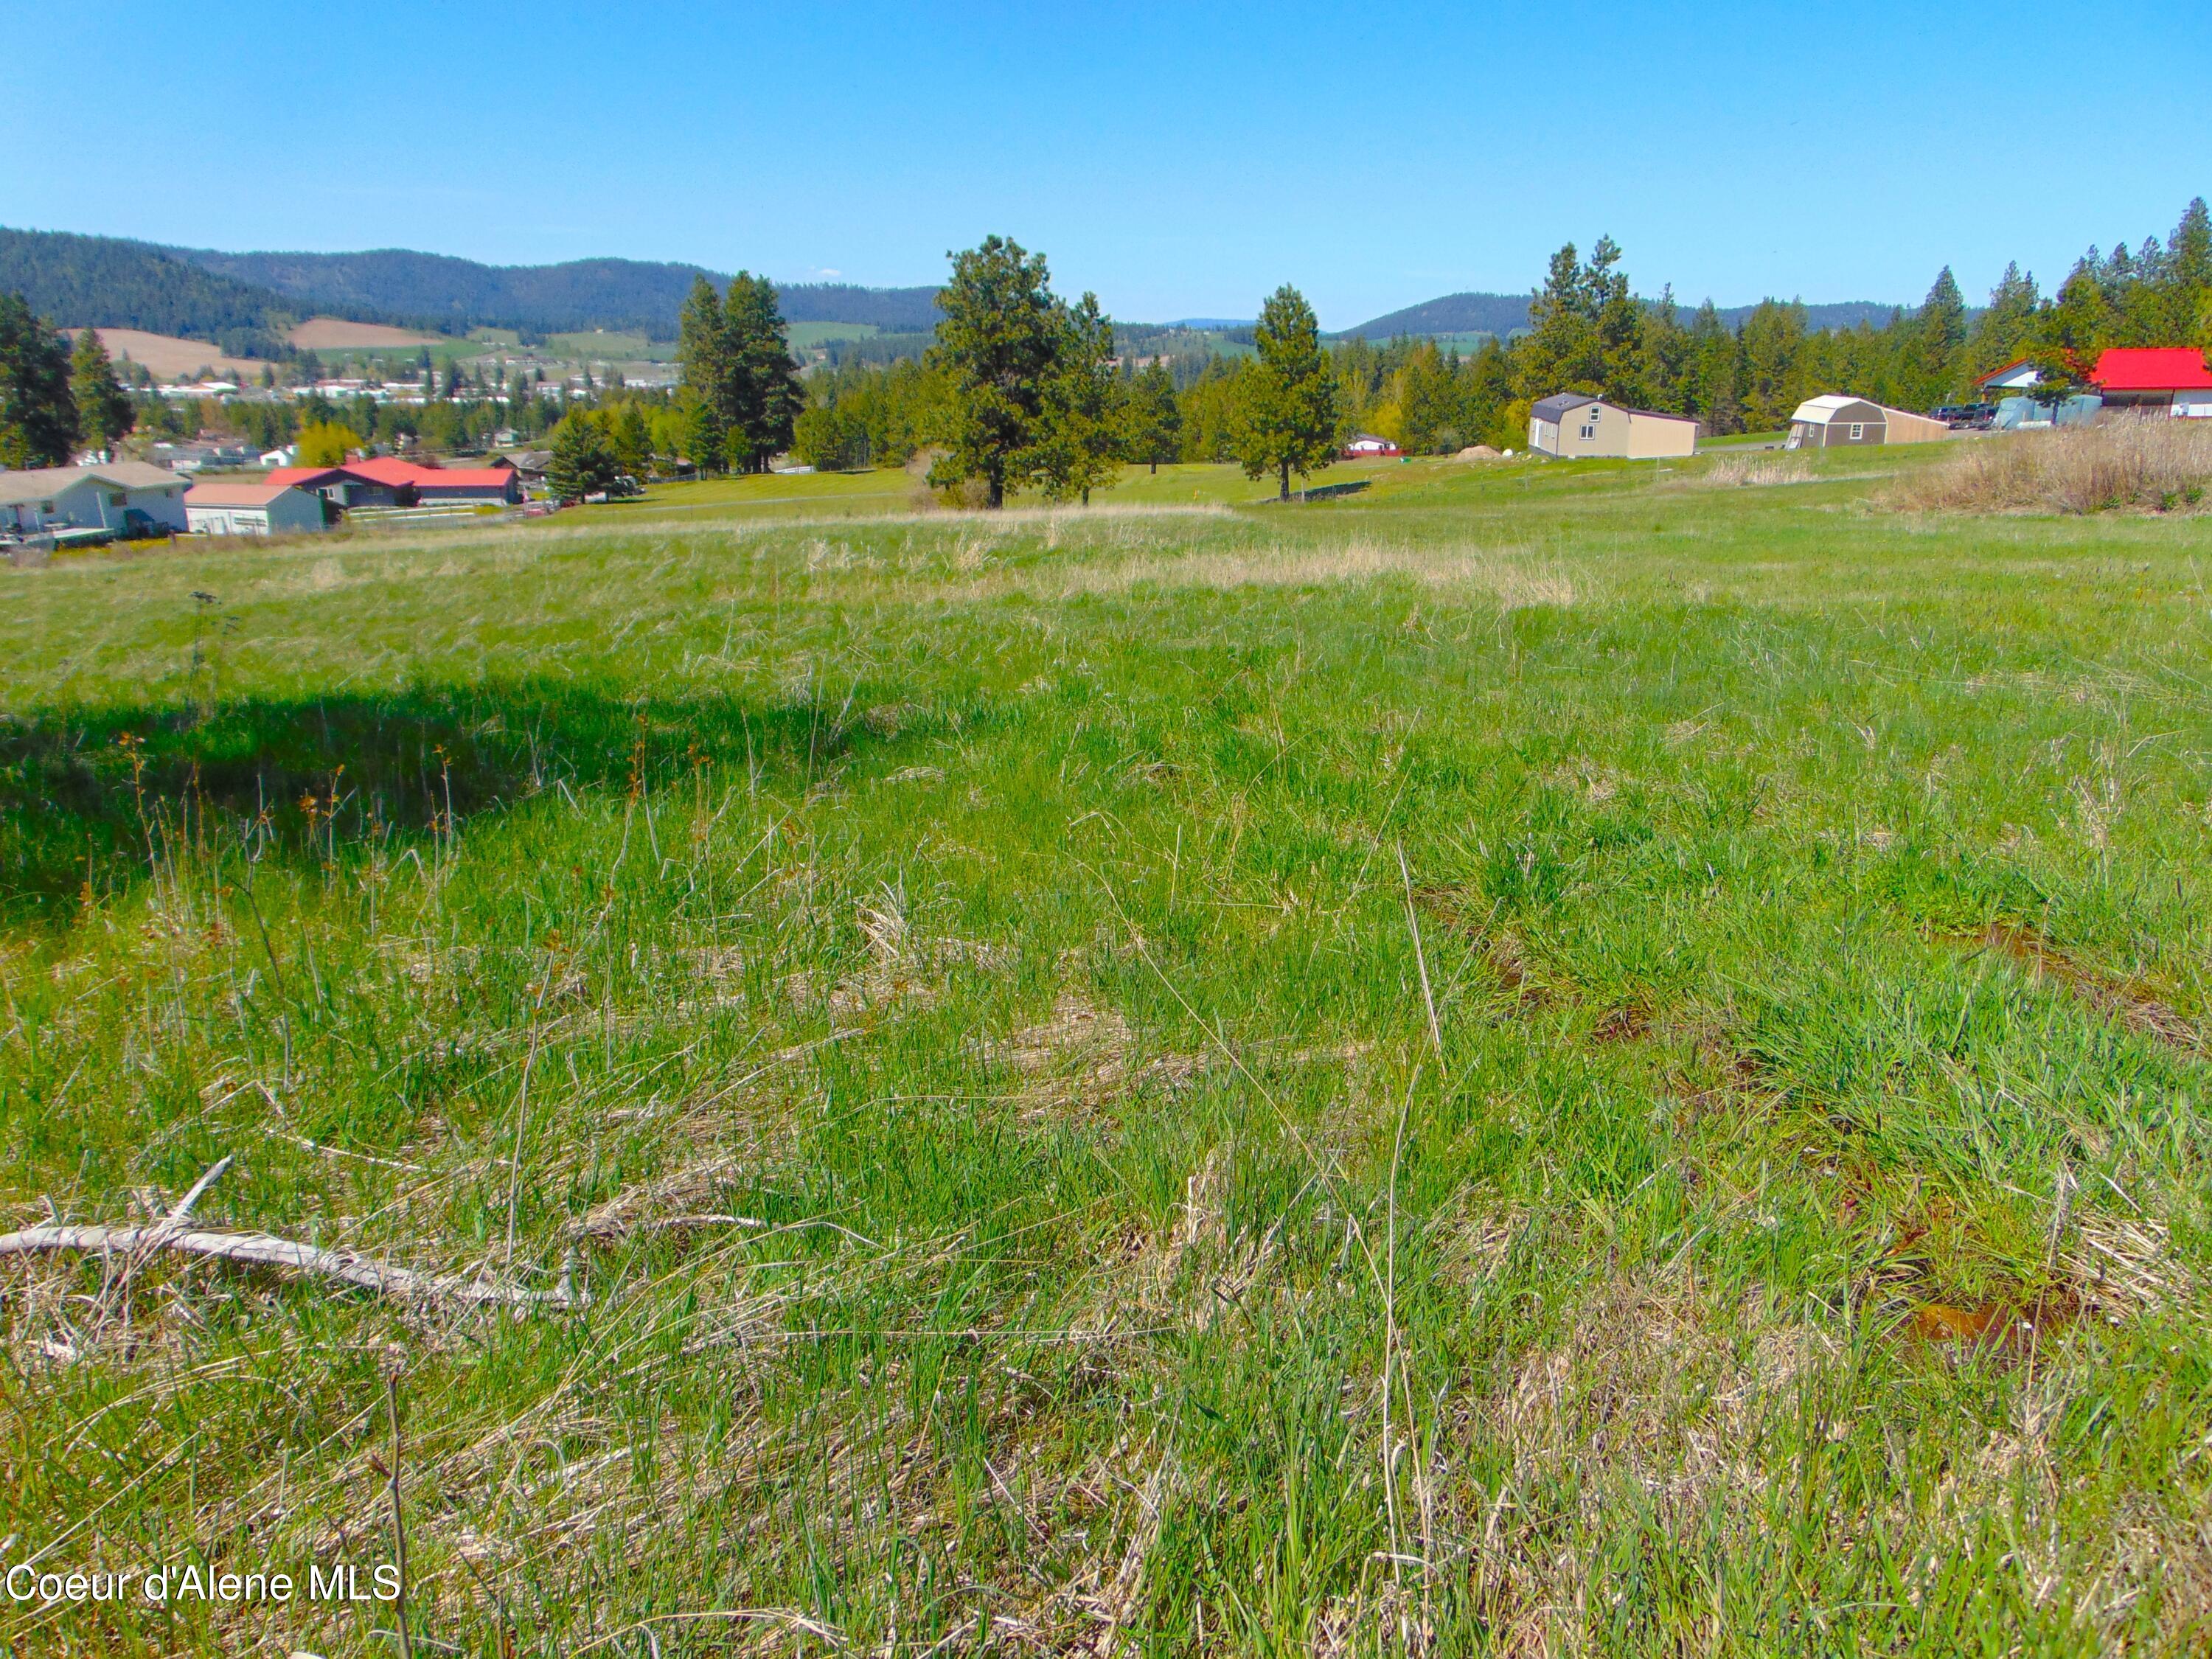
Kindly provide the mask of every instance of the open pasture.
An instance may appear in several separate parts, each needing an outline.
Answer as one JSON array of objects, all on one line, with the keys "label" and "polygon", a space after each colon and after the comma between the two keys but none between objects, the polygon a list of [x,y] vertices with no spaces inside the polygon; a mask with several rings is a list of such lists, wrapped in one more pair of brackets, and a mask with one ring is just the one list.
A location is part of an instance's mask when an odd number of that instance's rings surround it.
[{"label": "open pasture", "polygon": [[[913,512],[903,474],[731,480],[501,531],[94,560],[0,577],[0,1225],[153,1223],[225,1157],[194,1218],[563,1304],[511,1312],[150,1250],[0,1259],[0,1536],[46,1564],[204,1558],[235,1571],[389,1558],[397,1468],[418,1653],[2185,1653],[2211,1639],[2206,961],[2212,946],[2211,519],[1914,515],[1883,505],[1908,457],[1874,452],[1761,475],[1639,466],[1392,465],[1358,498],[1284,509],[1225,468],[1139,473],[1092,511]],[[53,1654],[392,1652],[391,1607],[0,1607],[0,1644]]]}]

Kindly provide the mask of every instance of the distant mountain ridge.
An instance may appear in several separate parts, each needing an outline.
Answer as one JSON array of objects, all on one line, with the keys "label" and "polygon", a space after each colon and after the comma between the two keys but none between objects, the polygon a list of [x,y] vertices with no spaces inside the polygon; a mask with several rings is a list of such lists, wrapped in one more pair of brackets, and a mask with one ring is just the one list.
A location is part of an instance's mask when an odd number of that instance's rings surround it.
[{"label": "distant mountain ridge", "polygon": [[[699,275],[726,287],[729,275],[689,264],[594,258],[539,266],[491,266],[451,256],[392,249],[338,254],[246,252],[173,248],[161,251],[211,272],[272,290],[304,310],[337,312],[365,320],[387,320],[461,332],[485,325],[555,333],[599,329],[674,338],[683,301]],[[865,323],[884,330],[928,329],[935,324],[934,286],[879,290],[834,283],[779,287],[786,320]]]},{"label": "distant mountain ridge", "polygon": [[93,325],[125,327],[212,341],[236,355],[266,355],[276,348],[286,303],[275,291],[168,257],[147,245],[119,239],[0,228],[0,292],[21,293],[34,313],[64,326]]},{"label": "distant mountain ridge", "polygon": [[[264,355],[276,349],[289,324],[313,313],[460,333],[485,325],[546,334],[603,329],[672,339],[684,297],[699,274],[726,285],[728,276],[690,264],[598,258],[543,266],[492,267],[462,258],[398,249],[337,254],[225,252],[162,246],[127,239],[0,228],[0,291],[21,292],[34,311],[64,326],[128,327],[215,341],[231,351]],[[928,331],[936,322],[935,287],[877,289],[843,283],[793,283],[778,289],[787,321],[865,324],[885,331]]]},{"label": "distant mountain ridge", "polygon": [[[1382,340],[1405,335],[1412,336],[1485,333],[1504,337],[1528,327],[1531,295],[1468,292],[1443,296],[1378,317],[1342,332],[1342,337],[1358,337]],[[1898,306],[1872,301],[1844,301],[1805,305],[1807,326],[1812,330],[1850,328],[1863,322],[1879,325],[1887,321]],[[1754,304],[1717,309],[1723,324],[1734,330],[1758,307]],[[1677,313],[1686,325],[1698,307],[1677,304]]]}]

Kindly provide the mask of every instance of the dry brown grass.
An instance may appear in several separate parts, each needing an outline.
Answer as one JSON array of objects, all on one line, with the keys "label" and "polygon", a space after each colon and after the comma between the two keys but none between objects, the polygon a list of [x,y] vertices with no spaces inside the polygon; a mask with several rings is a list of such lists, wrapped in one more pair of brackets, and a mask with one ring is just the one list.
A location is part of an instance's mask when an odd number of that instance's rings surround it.
[{"label": "dry brown grass", "polygon": [[1954,512],[2053,512],[2078,514],[2117,509],[2166,512],[2203,510],[2212,480],[2212,423],[2126,415],[2090,427],[2022,434],[1960,447],[1956,453],[1899,488],[1893,504],[1909,509]]},{"label": "dry brown grass", "polygon": [[296,348],[325,351],[336,349],[411,348],[424,343],[440,343],[440,337],[410,330],[330,317],[313,317],[297,325],[290,331],[289,340]]},{"label": "dry brown grass", "polygon": [[1814,475],[1809,459],[1801,454],[1754,453],[1723,456],[1704,471],[1682,480],[1686,487],[1705,488],[1759,487],[1808,482]]}]

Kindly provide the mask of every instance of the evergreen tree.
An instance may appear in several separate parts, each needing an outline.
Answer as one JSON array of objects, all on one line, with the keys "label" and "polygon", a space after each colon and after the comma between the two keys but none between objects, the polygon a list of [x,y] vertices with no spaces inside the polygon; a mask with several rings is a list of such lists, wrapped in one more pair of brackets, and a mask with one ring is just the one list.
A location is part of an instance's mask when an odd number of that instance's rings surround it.
[{"label": "evergreen tree", "polygon": [[1746,319],[1739,334],[1741,369],[1739,382],[1747,429],[1759,431],[1779,429],[1808,394],[1808,379],[1802,359],[1806,336],[1805,310],[1801,303],[1783,304],[1769,299],[1761,302]]},{"label": "evergreen tree", "polygon": [[1146,464],[1155,475],[1162,461],[1175,462],[1180,452],[1182,421],[1170,369],[1157,359],[1134,376],[1128,387],[1127,454],[1132,461]]},{"label": "evergreen tree", "polygon": [[1928,409],[1948,400],[1964,368],[1963,351],[1967,336],[1966,306],[1949,266],[1943,267],[1911,325],[1904,383],[1898,392],[1909,405]]},{"label": "evergreen tree", "polygon": [[652,472],[653,448],[652,434],[646,416],[635,399],[624,401],[612,422],[609,435],[612,452],[620,472],[641,482]]},{"label": "evergreen tree", "polygon": [[786,326],[779,308],[777,291],[770,280],[741,272],[732,281],[724,306],[724,337],[730,368],[726,403],[722,412],[729,431],[732,456],[745,471],[764,471],[771,456],[790,447],[795,420],[806,404],[789,349]]},{"label": "evergreen tree", "polygon": [[70,391],[78,415],[81,441],[91,447],[109,453],[136,426],[136,409],[118,382],[99,332],[92,327],[79,328],[70,356]]},{"label": "evergreen tree", "polygon": [[690,458],[702,472],[720,472],[726,465],[726,444],[729,425],[726,411],[734,401],[736,371],[723,305],[713,285],[702,275],[696,276],[681,310],[678,325],[678,357],[682,386],[690,397],[685,443]]},{"label": "evergreen tree", "polygon": [[1670,283],[1648,310],[1643,323],[1641,378],[1644,406],[1663,413],[1690,414],[1692,335],[1682,326]]},{"label": "evergreen tree", "polygon": [[1689,330],[1688,390],[1685,412],[1696,416],[1711,435],[1723,435],[1744,430],[1741,392],[1740,342],[1722,320],[1709,297],[1694,316]]},{"label": "evergreen tree", "polygon": [[1121,386],[1114,371],[1115,343],[1112,325],[1101,314],[1095,295],[1086,292],[1077,304],[1060,310],[1060,337],[1042,399],[1036,439],[1028,456],[1028,471],[1049,499],[1079,498],[1087,506],[1093,489],[1107,486],[1118,477],[1125,434]]},{"label": "evergreen tree", "polygon": [[578,408],[565,415],[554,431],[546,474],[548,487],[556,501],[573,502],[614,488],[620,468],[602,423],[593,412]]},{"label": "evergreen tree", "polygon": [[0,465],[15,468],[59,465],[68,463],[78,434],[78,413],[71,393],[70,356],[61,337],[17,295],[0,293]]},{"label": "evergreen tree", "polygon": [[2108,281],[2110,266],[2100,262],[2094,246],[2062,284],[2054,301],[2039,313],[2035,340],[2030,356],[2042,378],[2056,393],[2088,383],[2101,352],[2112,343],[2116,323]]},{"label": "evergreen tree", "polygon": [[2022,275],[2016,262],[2008,264],[1990,297],[1989,306],[1973,325],[1968,353],[1971,375],[1978,380],[2026,356],[2033,343],[2040,299],[2033,275]]},{"label": "evergreen tree", "polygon": [[940,434],[947,451],[930,470],[930,483],[939,487],[977,478],[983,482],[989,507],[1002,507],[1009,487],[1021,483],[1021,459],[1036,441],[1045,392],[1065,336],[1060,306],[1051,292],[1046,258],[994,234],[975,248],[953,255],[952,279],[936,298],[943,317],[925,363],[943,377],[948,397]]},{"label": "evergreen tree", "polygon": [[1604,395],[1604,363],[1597,332],[1595,307],[1590,302],[1576,244],[1567,243],[1552,256],[1545,281],[1532,301],[1529,311],[1530,332],[1516,343],[1516,386],[1522,398],[1534,399],[1561,392],[1593,396]]},{"label": "evergreen tree", "polygon": [[1530,304],[1531,333],[1520,343],[1516,387],[1530,400],[1560,392],[1610,398],[1634,407],[1647,401],[1643,343],[1644,309],[1633,298],[1626,274],[1616,270],[1622,252],[1609,236],[1601,236],[1587,262],[1578,262],[1575,244],[1565,244],[1553,256],[1544,283]]},{"label": "evergreen tree", "polygon": [[1265,301],[1254,335],[1259,362],[1244,375],[1234,441],[1237,459],[1249,478],[1273,471],[1279,478],[1279,500],[1289,499],[1289,477],[1294,471],[1304,479],[1334,461],[1341,436],[1338,391],[1330,361],[1321,347],[1316,314],[1298,290],[1286,283]]}]

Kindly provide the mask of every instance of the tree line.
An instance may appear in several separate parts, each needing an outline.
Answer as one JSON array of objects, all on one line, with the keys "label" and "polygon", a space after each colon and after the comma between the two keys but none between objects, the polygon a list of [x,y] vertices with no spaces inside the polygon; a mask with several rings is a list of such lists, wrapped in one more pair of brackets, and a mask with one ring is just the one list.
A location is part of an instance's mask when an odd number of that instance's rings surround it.
[{"label": "tree line", "polygon": [[[1813,330],[1802,304],[1767,300],[1731,328],[1710,301],[1689,312],[1665,289],[1656,300],[1634,294],[1616,244],[1601,237],[1585,257],[1571,243],[1556,252],[1531,303],[1528,331],[1463,354],[1425,338],[1347,339],[1322,346],[1340,437],[1371,431],[1413,453],[1448,453],[1474,442],[1504,448],[1524,443],[1530,403],[1561,392],[1697,418],[1712,434],[1779,429],[1807,397],[1843,390],[1894,406],[1925,410],[1972,398],[1981,377],[2016,360],[2033,360],[2052,383],[2081,385],[2106,347],[2212,343],[2212,229],[2203,199],[2191,201],[2170,237],[2104,254],[2092,247],[2051,295],[2013,264],[1978,311],[1970,308],[1949,268],[1939,271],[1922,304],[1875,324]],[[1006,376],[1036,388],[1015,398],[1027,421],[1042,419],[1043,375],[1006,359],[985,365],[977,383],[962,307],[1006,300],[1009,318],[1041,317],[1036,295],[1001,276],[984,289],[963,282],[963,264],[993,248],[957,257],[937,346],[920,362],[843,362],[811,379],[809,405],[794,424],[794,453],[817,467],[897,465],[936,447],[966,453],[958,440],[981,398],[1003,422]],[[1256,334],[1252,355],[1213,355],[1194,364],[1119,354],[1111,392],[1121,463],[1247,461],[1283,386]],[[1044,459],[1064,451],[1011,446],[1006,479],[1051,494],[1066,487]]]},{"label": "tree line", "polygon": [[[1115,331],[1091,292],[1070,301],[1053,292],[1047,258],[997,234],[952,256],[951,279],[937,296],[941,319],[924,358],[881,365],[847,362],[814,378],[807,408],[793,422],[793,453],[805,463],[829,469],[901,464],[929,451],[929,483],[975,505],[995,508],[1020,490],[1086,501],[1132,461],[1156,465],[1184,458],[1188,394],[1180,392],[1164,357],[1138,365],[1117,354]],[[1333,459],[1345,427],[1341,392],[1310,305],[1287,284],[1264,301],[1250,359],[1237,363],[1234,407],[1219,431],[1226,453],[1254,477],[1273,475],[1285,496],[1292,474],[1305,477]]]}]

